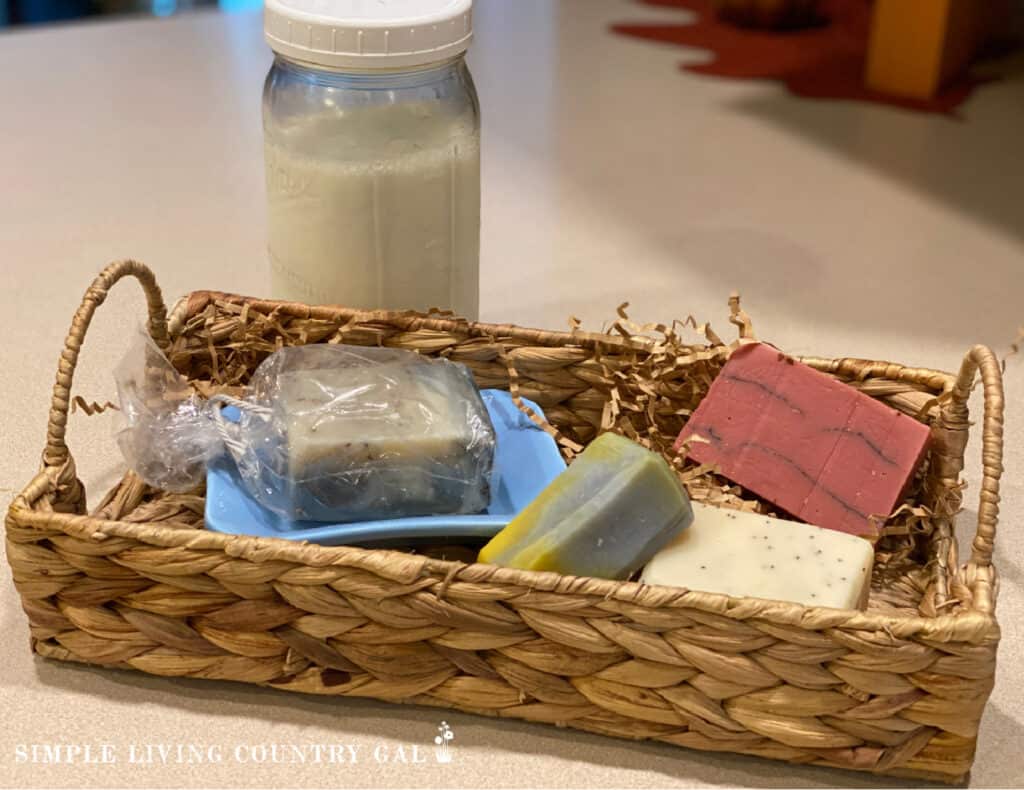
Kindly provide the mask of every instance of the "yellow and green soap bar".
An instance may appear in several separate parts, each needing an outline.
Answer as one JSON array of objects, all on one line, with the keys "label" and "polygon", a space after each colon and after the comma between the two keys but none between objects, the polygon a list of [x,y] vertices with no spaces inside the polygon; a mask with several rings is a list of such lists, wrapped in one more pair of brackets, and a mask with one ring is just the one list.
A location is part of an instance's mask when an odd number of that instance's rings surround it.
[{"label": "yellow and green soap bar", "polygon": [[478,561],[515,568],[610,579],[627,579],[692,523],[693,513],[688,497],[675,473],[661,456],[622,436],[606,433],[591,443],[575,461],[481,550]]}]

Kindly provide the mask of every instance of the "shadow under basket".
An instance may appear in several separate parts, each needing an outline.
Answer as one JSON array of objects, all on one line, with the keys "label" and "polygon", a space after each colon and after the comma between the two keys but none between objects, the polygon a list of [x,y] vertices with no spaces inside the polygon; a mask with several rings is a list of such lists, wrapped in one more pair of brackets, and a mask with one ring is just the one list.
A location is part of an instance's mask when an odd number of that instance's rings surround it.
[{"label": "shadow under basket", "polygon": [[[41,470],[13,502],[6,518],[6,551],[31,629],[31,647],[42,656],[174,676],[228,679],[323,695],[369,697],[556,724],[627,739],[651,739],[696,749],[742,753],[793,762],[954,782],[962,781],[972,765],[980,719],[993,685],[999,630],[995,616],[997,575],[991,561],[998,514],[1003,402],[1000,365],[988,348],[972,348],[957,375],[872,360],[802,358],[804,362],[931,425],[930,451],[903,508],[890,518],[878,547],[868,610],[839,610],[444,560],[419,553],[322,546],[218,534],[202,530],[203,494],[166,494],[128,474],[91,512],[64,439],[73,373],[91,316],[112,285],[127,274],[141,281],[149,307],[149,332],[202,394],[243,386],[261,360],[281,345],[332,342],[405,348],[466,363],[480,387],[507,388],[543,407],[568,459],[604,428],[623,432],[672,457],[670,443],[736,344],[726,345],[708,330],[706,344],[685,344],[671,327],[634,327],[623,318],[608,334],[540,331],[411,313],[353,311],[198,292],[179,302],[169,319],[152,273],[141,264],[129,260],[108,266],[85,293],[60,358]],[[979,372],[984,386],[983,475],[978,524],[969,563],[960,566],[953,530],[968,432],[968,399]],[[755,498],[701,468],[675,461],[692,497],[730,507],[765,509]],[[751,336],[749,323],[733,304],[742,342]]]}]

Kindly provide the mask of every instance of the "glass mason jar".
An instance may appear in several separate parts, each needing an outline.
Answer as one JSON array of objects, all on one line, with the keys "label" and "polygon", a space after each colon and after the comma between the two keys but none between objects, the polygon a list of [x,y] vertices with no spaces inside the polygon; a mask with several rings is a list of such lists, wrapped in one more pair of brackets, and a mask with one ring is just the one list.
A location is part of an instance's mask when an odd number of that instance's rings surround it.
[{"label": "glass mason jar", "polygon": [[265,31],[276,58],[265,83],[263,106],[272,295],[277,298],[366,309],[450,309],[474,321],[479,315],[480,119],[478,97],[463,56],[471,38],[471,0],[266,0]]}]

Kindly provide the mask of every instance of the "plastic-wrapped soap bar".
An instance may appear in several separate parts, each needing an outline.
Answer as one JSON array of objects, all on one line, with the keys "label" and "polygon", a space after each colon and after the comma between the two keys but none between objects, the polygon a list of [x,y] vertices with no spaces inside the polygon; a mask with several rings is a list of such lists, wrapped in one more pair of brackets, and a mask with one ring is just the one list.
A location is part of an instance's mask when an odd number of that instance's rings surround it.
[{"label": "plastic-wrapped soap bar", "polygon": [[466,367],[443,360],[431,360],[407,351],[332,345],[314,345],[279,350],[260,366],[253,377],[251,402],[263,408],[263,414],[244,411],[238,430],[245,450],[233,453],[248,487],[261,503],[292,519],[339,522],[429,515],[478,513],[489,505],[489,484],[495,441],[491,421]]},{"label": "plastic-wrapped soap bar", "polygon": [[613,579],[626,578],[687,527],[693,518],[689,500],[675,473],[661,457],[622,436],[606,433],[596,440],[514,520],[481,550],[479,561],[529,570],[554,571],[565,574]]},{"label": "plastic-wrapped soap bar", "polygon": [[694,521],[690,528],[649,562],[640,579],[646,583],[681,587],[736,596],[788,601],[806,605],[840,608],[862,608],[866,605],[873,562],[873,547],[867,540],[840,532],[765,516],[693,503]]}]

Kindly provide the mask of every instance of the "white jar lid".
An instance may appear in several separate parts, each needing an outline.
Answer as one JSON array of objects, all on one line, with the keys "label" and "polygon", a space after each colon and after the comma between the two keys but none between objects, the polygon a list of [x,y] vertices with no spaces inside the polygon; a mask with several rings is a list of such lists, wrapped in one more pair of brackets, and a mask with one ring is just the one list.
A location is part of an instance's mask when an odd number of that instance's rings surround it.
[{"label": "white jar lid", "polygon": [[274,51],[285,56],[325,67],[367,69],[412,67],[445,60],[466,51],[472,37],[472,0],[265,0],[264,28],[266,41]]}]

